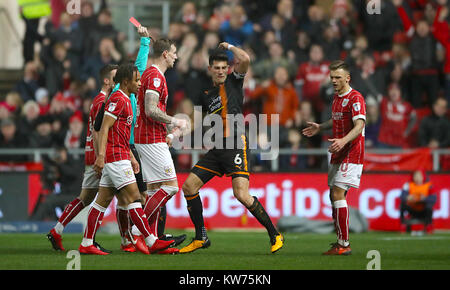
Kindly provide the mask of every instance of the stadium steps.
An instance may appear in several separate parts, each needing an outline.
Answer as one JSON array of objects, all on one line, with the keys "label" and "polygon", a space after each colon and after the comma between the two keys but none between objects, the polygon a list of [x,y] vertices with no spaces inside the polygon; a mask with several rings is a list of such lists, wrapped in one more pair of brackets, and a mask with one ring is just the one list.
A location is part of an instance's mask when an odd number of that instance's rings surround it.
[{"label": "stadium steps", "polygon": [[21,69],[0,69],[0,100],[4,100],[3,99],[7,93],[13,89],[18,81],[23,77],[23,70]]}]

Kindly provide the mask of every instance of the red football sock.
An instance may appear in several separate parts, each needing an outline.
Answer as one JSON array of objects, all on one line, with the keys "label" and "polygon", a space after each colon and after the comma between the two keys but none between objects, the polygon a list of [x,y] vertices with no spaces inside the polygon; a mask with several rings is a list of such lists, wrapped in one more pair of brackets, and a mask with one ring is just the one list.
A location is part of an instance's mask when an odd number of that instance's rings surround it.
[{"label": "red football sock", "polygon": [[80,198],[76,198],[66,206],[63,212],[58,221],[60,223],[65,227],[84,207],[84,205]]},{"label": "red football sock", "polygon": [[87,222],[87,224],[84,235],[84,238],[93,240],[95,236],[96,231],[97,231],[102,220],[106,209],[98,205],[94,202],[89,211]]},{"label": "red football sock", "polygon": [[345,200],[341,200],[334,202],[335,219],[336,227],[336,232],[338,240],[339,241],[348,241],[349,239],[349,213],[347,203]]},{"label": "red football sock", "polygon": [[146,215],[149,219],[157,212],[155,211],[159,211],[160,207],[164,206],[171,197],[172,196],[168,193],[162,188],[161,188],[152,195],[147,197],[144,207],[144,211]]},{"label": "red football sock", "polygon": [[134,225],[135,225],[145,238],[152,234],[155,235],[151,230],[149,226],[148,221],[145,215],[140,202],[135,202],[130,204],[129,204],[127,208],[128,209],[128,213]]},{"label": "red football sock", "polygon": [[153,215],[149,217],[148,221],[150,228],[153,233],[158,233],[158,223],[161,211],[161,208],[158,209]]}]

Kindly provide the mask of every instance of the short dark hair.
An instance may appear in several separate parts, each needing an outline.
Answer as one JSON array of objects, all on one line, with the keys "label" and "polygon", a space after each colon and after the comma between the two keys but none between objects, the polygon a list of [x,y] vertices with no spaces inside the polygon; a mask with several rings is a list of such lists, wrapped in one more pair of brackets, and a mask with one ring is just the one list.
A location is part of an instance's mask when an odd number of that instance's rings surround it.
[{"label": "short dark hair", "polygon": [[162,38],[157,40],[156,40],[153,45],[153,56],[154,58],[158,58],[162,55],[164,51],[170,51],[171,47],[174,43],[173,41],[167,38]]},{"label": "short dark hair", "polygon": [[116,69],[118,69],[119,66],[114,64],[108,64],[104,66],[100,69],[100,71],[99,76],[100,74],[100,80],[103,82],[104,79],[107,78],[109,79],[112,71]]},{"label": "short dark hair", "polygon": [[134,72],[138,72],[138,68],[134,65],[135,64],[130,62],[120,65],[118,68],[116,74],[114,78],[114,82],[117,84],[117,83],[121,83],[125,80],[132,80],[133,78]]},{"label": "short dark hair", "polygon": [[229,59],[226,50],[219,48],[215,48],[210,54],[209,59],[209,63],[210,67],[212,65],[214,61],[226,61],[228,64]]},{"label": "short dark hair", "polygon": [[350,71],[349,67],[346,62],[345,62],[341,60],[336,60],[332,62],[331,62],[329,66],[329,70],[332,71],[339,70],[337,69],[342,69],[347,72],[350,73]]}]

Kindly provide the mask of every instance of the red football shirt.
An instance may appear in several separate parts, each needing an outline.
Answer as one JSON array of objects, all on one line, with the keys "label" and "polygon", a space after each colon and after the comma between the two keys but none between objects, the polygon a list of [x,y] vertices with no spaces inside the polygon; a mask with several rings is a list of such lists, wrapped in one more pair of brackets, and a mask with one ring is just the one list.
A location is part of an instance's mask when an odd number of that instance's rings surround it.
[{"label": "red football shirt", "polygon": [[166,142],[166,124],[154,120],[150,117],[146,116],[145,111],[145,95],[147,91],[154,91],[159,94],[159,100],[158,107],[161,111],[166,112],[168,93],[167,83],[164,75],[158,67],[153,65],[142,73],[141,82],[142,83],[138,95],[138,106],[137,119],[134,131],[135,137],[135,143],[140,144],[145,144]]},{"label": "red football shirt", "polygon": [[329,62],[323,62],[319,64],[314,64],[310,62],[305,62],[300,65],[298,69],[296,79],[296,83],[302,84],[302,99],[310,101],[315,109],[316,110],[321,112],[324,108],[324,103],[320,95],[320,89],[321,85],[329,76]]},{"label": "red football shirt", "polygon": [[129,143],[131,131],[131,126],[133,119],[133,113],[130,98],[120,89],[112,94],[106,103],[105,108],[105,114],[117,120],[109,130],[105,158],[105,163],[109,163],[117,161],[130,159],[130,150]]},{"label": "red football shirt", "polygon": [[[348,134],[354,127],[354,121],[361,119],[366,120],[366,111],[364,97],[357,91],[350,88],[349,92],[342,95],[335,95],[333,100],[332,107],[333,133],[333,138],[338,139],[342,138]],[[332,164],[346,163],[359,164],[363,164],[364,154],[364,128],[363,132],[351,142],[345,145],[343,149],[336,153],[332,154],[331,159]]]},{"label": "red football shirt", "polygon": [[94,122],[97,115],[104,101],[106,94],[102,91],[94,98],[90,108],[88,124],[87,129],[86,139],[85,152],[85,165],[94,165],[96,157],[95,155],[93,143],[93,136],[92,132],[94,131]]},{"label": "red football shirt", "polygon": [[402,147],[408,145],[408,139],[403,135],[408,126],[410,116],[413,111],[413,107],[409,103],[405,101],[401,101],[397,103],[393,103],[386,98],[383,98],[380,105],[381,121],[380,129],[378,138],[380,142],[390,145]]}]

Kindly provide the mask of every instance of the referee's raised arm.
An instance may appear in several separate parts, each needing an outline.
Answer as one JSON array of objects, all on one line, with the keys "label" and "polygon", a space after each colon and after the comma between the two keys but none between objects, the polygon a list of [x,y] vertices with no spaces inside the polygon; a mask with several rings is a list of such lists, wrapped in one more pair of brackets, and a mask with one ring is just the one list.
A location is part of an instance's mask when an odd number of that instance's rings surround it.
[{"label": "referee's raised arm", "polygon": [[233,54],[236,59],[236,64],[233,70],[240,74],[246,74],[246,71],[247,73],[250,62],[250,58],[248,54],[242,49],[230,44],[226,42],[223,42],[219,44],[219,48],[230,50]]}]

